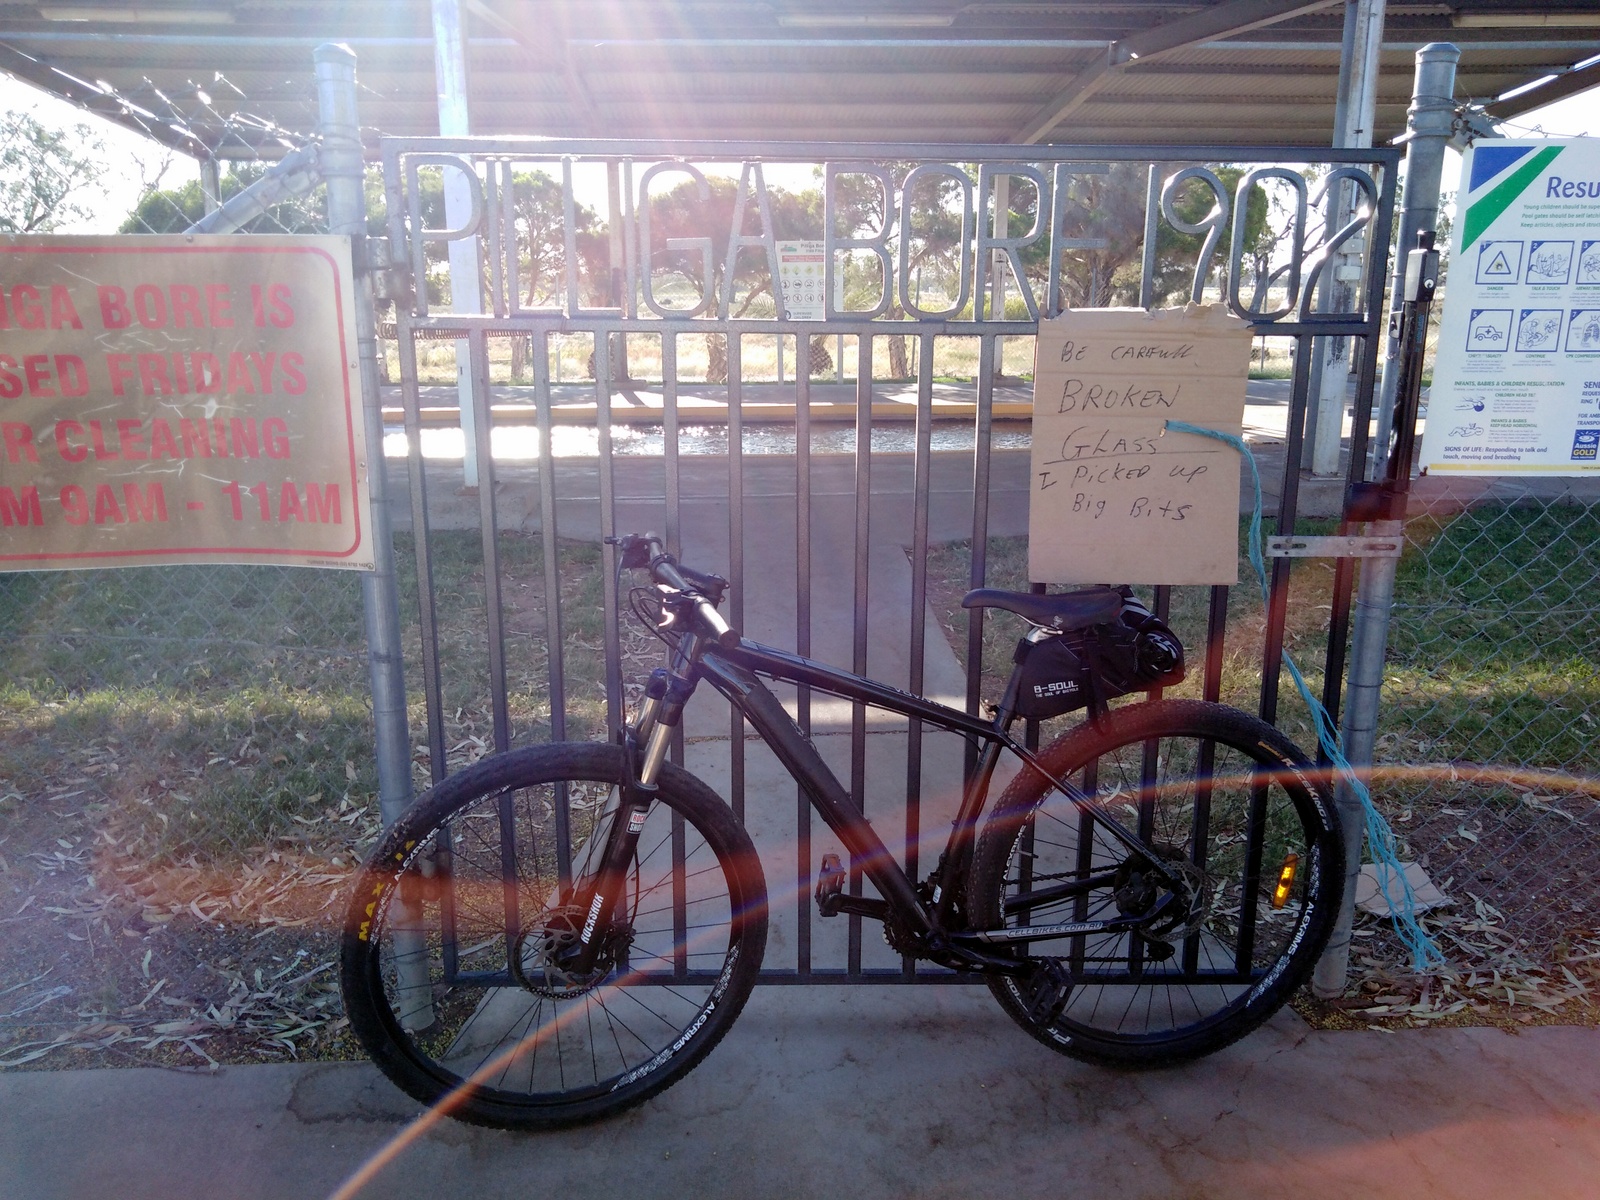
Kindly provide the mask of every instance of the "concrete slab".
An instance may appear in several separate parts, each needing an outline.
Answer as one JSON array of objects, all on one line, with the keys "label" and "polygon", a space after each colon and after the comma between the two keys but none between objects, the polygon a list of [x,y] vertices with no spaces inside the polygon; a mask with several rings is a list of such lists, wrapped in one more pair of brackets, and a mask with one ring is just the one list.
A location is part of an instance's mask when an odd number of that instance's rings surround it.
[{"label": "concrete slab", "polygon": [[721,1047],[688,1079],[638,1110],[602,1124],[550,1134],[518,1135],[441,1122],[420,1130],[410,1123],[419,1111],[364,1063],[230,1067],[213,1076],[153,1070],[9,1073],[0,1077],[0,1196],[60,1200],[94,1195],[170,1200],[222,1196],[251,1200],[328,1196],[378,1154],[394,1154],[356,1194],[390,1199],[554,1195],[566,1198],[664,1197],[1059,1197],[1083,1190],[1120,1198],[1351,1197],[1550,1198],[1594,1196],[1600,1160],[1600,1031],[1555,1026],[1515,1035],[1484,1029],[1316,1034],[1286,1015],[1241,1044],[1194,1064],[1156,1072],[1116,1073],[1054,1056],[1008,1022],[981,988],[762,988]]}]

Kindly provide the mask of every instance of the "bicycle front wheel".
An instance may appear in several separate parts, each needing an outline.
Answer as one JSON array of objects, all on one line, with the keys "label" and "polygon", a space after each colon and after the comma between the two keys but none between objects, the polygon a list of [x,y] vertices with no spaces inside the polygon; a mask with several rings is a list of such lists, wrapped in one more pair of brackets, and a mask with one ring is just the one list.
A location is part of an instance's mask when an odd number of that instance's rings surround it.
[{"label": "bicycle front wheel", "polygon": [[383,837],[361,872],[347,915],[340,979],[351,1027],[384,1074],[413,1097],[466,1121],[507,1128],[548,1128],[600,1117],[641,1102],[692,1070],[718,1042],[743,1007],[760,968],[767,932],[764,878],[749,838],[714,792],[680,768],[665,766],[613,914],[589,935],[600,947],[598,963],[580,978],[564,966],[590,918],[585,900],[615,816],[629,761],[621,747],[599,744],[556,744],[492,756],[442,782],[417,802]]},{"label": "bicycle front wheel", "polygon": [[1028,975],[994,978],[989,986],[1010,1016],[1046,1045],[1074,1057],[1115,1064],[1152,1065],[1199,1057],[1246,1035],[1278,1009],[1307,978],[1331,931],[1342,886],[1343,855],[1333,803],[1298,750],[1271,726],[1228,706],[1192,701],[1162,701],[1116,709],[1097,725],[1080,726],[1048,746],[1040,757],[1045,770],[1088,796],[1155,853],[1183,887],[1171,889],[1149,867],[1149,856],[1131,851],[1081,804],[1026,768],[998,800],[977,844],[969,903],[977,927],[990,930],[1135,919],[1133,927],[1028,941],[1023,951],[1037,965]]}]

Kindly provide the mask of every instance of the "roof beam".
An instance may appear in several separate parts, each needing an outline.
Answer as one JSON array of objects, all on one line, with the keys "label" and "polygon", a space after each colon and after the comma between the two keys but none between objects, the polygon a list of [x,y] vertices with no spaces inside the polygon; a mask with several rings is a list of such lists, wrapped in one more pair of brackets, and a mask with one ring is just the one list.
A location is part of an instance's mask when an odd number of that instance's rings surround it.
[{"label": "roof beam", "polygon": [[1015,139],[1020,145],[1041,142],[1058,124],[1084,104],[1111,79],[1137,61],[1146,60],[1204,42],[1235,35],[1342,3],[1342,0],[1230,0],[1163,23],[1109,44],[1106,55],[1086,68],[1039,110]]},{"label": "roof beam", "polygon": [[1543,82],[1519,92],[1507,99],[1495,101],[1485,106],[1483,111],[1492,118],[1503,120],[1512,119],[1541,106],[1569,97],[1600,85],[1600,60],[1576,69],[1568,69]]},{"label": "roof beam", "polygon": [[500,10],[508,7],[504,0],[467,0],[467,5],[473,13],[498,30],[513,37],[530,57],[530,64],[538,57],[548,61],[553,59],[559,66],[564,82],[569,104],[588,134],[600,137],[604,127],[599,108],[575,61],[565,14],[547,13],[541,22],[525,3],[514,4],[515,18]]},{"label": "roof beam", "polygon": [[195,137],[175,129],[158,113],[143,118],[121,101],[70,75],[5,43],[0,41],[0,69],[25,80],[92,113],[112,121],[166,146],[198,159],[211,158],[211,150]]}]

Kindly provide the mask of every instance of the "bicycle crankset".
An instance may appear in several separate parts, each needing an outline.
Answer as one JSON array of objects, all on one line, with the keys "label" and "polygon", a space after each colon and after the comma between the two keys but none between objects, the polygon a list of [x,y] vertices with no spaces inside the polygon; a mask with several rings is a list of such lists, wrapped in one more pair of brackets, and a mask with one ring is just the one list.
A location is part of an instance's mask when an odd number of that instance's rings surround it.
[{"label": "bicycle crankset", "polygon": [[510,959],[511,972],[518,985],[534,994],[553,999],[573,998],[591,990],[604,980],[625,957],[632,940],[632,928],[615,924],[604,934],[591,970],[580,974],[569,967],[576,957],[580,945],[579,934],[586,914],[582,909],[570,904],[549,911],[541,923],[523,931],[517,936]]}]

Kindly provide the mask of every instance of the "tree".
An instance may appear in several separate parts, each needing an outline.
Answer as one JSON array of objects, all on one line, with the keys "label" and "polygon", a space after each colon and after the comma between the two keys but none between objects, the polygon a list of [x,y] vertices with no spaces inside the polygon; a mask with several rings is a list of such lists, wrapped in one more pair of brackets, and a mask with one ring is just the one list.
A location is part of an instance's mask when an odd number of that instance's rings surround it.
[{"label": "tree", "polygon": [[1103,241],[1104,246],[1066,251],[1061,266],[1061,301],[1065,308],[1104,307],[1118,303],[1137,304],[1145,227],[1146,169],[1143,164],[1116,162],[1103,174],[1073,173],[1055,222],[1072,238]]},{"label": "tree", "polygon": [[[567,265],[565,228],[566,216],[562,184],[542,170],[513,173],[511,184],[518,278],[509,285],[518,292],[523,307],[561,306],[565,300]],[[575,202],[573,212],[580,300],[584,305],[597,306],[610,303],[609,244],[606,227],[593,208]],[[515,380],[524,378],[532,337],[518,335],[512,341],[511,377]],[[488,247],[485,239],[481,247],[483,264],[488,265]],[[589,374],[593,375],[593,355],[589,359]]]},{"label": "tree", "polygon": [[[206,214],[205,196],[199,180],[189,180],[178,188],[148,190],[119,228],[119,233],[182,233]],[[325,190],[318,188],[308,194],[275,205],[240,228],[241,233],[287,233],[324,231],[327,226]],[[271,168],[271,164],[260,162],[234,162],[219,180],[222,201],[226,201],[261,179]],[[369,228],[372,224],[372,188],[368,186]],[[376,196],[381,214],[381,187]],[[382,232],[381,218],[373,232]]]},{"label": "tree", "polygon": [[[963,184],[954,174],[940,172],[913,182],[909,201],[904,192],[917,161],[880,163],[893,182],[893,194],[887,198],[894,211],[886,213],[883,189],[872,176],[851,172],[835,176],[835,236],[850,237],[874,234],[891,221],[904,222],[909,214],[909,233],[902,223],[889,242],[895,251],[895,271],[899,271],[899,249],[901,240],[910,237],[905,258],[907,280],[917,280],[915,306],[930,308],[921,302],[924,285],[952,299],[959,286],[951,286],[962,270],[961,259],[968,249],[963,209]],[[910,373],[906,336],[894,333],[887,338],[891,376],[905,379]],[[845,266],[848,293],[852,282],[859,288],[874,289],[889,286],[892,281],[860,276],[848,261]],[[896,294],[892,296],[884,315],[891,320],[904,320],[907,315]]]},{"label": "tree", "polygon": [[105,195],[99,180],[106,148],[89,126],[80,123],[69,130],[49,129],[29,114],[12,111],[0,118],[0,231],[11,233],[44,233],[72,221],[91,220],[97,215],[89,200],[94,194]]},{"label": "tree", "polygon": [[[559,305],[564,300],[566,284],[565,206],[561,183],[542,170],[515,173],[512,179],[513,220],[518,241],[517,256],[525,307]],[[593,305],[609,302],[609,245],[606,227],[595,210],[575,201],[573,209],[579,285],[583,303]]]},{"label": "tree", "polygon": [[[704,282],[697,254],[684,254],[667,248],[668,239],[709,238],[711,243],[713,306],[719,302],[726,274],[725,256],[739,189],[738,181],[722,177],[706,178],[707,196],[701,196],[700,185],[692,179],[650,199],[651,262],[645,265],[655,279],[663,271],[696,296]],[[791,193],[780,188],[766,187],[775,240],[816,237],[821,225],[821,194],[814,192]],[[774,285],[765,259],[751,249],[740,253],[734,265],[734,286],[730,317],[743,317],[764,300],[770,305]],[[727,382],[727,341],[720,335],[708,335],[708,382]],[[742,233],[753,234],[759,230],[760,215],[752,184],[747,195]]]}]

